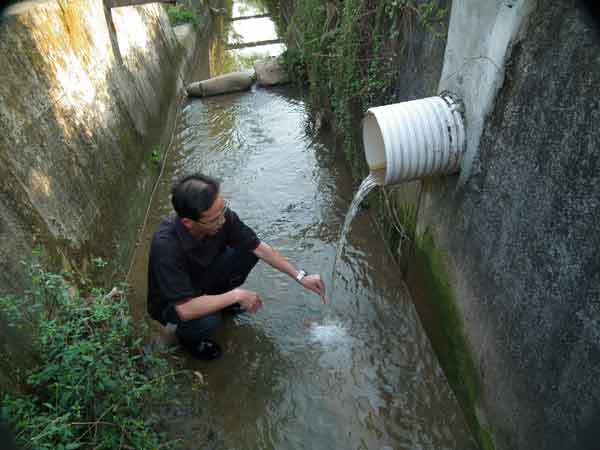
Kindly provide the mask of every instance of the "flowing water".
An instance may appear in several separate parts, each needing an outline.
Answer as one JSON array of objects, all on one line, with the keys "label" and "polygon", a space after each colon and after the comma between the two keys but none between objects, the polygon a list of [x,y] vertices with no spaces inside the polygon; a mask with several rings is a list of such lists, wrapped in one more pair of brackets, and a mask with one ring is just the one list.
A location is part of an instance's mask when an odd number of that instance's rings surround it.
[{"label": "flowing water", "polygon": [[[318,296],[261,262],[250,275],[245,287],[259,293],[264,305],[257,315],[242,315],[228,321],[216,338],[225,351],[222,357],[209,363],[193,360],[182,352],[175,354],[189,371],[202,380],[193,392],[181,385],[183,395],[194,398],[198,414],[183,413],[171,422],[170,435],[181,437],[183,449],[396,449],[470,449],[474,446],[461,412],[420,323],[398,269],[388,255],[367,211],[358,213],[336,264],[336,302],[324,308]],[[189,101],[181,113],[163,177],[151,207],[148,224],[141,236],[130,280],[133,290],[132,308],[137,318],[145,317],[145,290],[148,241],[160,218],[171,210],[167,191],[172,178],[185,173],[200,171],[222,179],[222,193],[245,223],[252,227],[260,238],[281,251],[299,268],[323,274],[329,288],[344,216],[353,193],[352,177],[326,137],[312,134],[302,94],[289,89],[253,89],[249,92]]]},{"label": "flowing water", "polygon": [[342,256],[351,228],[351,224],[359,209],[360,205],[370,192],[374,188],[379,185],[378,181],[373,175],[369,175],[363,180],[356,193],[346,214],[339,240],[332,270],[331,281],[331,288],[330,301],[334,303],[335,292],[336,272],[337,262]]}]

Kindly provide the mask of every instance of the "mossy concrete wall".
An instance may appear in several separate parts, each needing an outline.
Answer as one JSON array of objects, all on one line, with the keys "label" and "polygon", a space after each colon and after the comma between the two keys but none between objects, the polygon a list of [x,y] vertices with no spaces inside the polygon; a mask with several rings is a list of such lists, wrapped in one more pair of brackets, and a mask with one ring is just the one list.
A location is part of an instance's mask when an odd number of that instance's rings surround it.
[{"label": "mossy concrete wall", "polygon": [[174,116],[182,52],[161,4],[107,9],[101,0],[61,0],[38,3],[23,13],[6,17],[0,27],[0,126],[0,241],[0,292],[16,292],[25,285],[19,261],[28,257],[36,243],[42,244],[57,266],[85,272],[92,256],[100,256],[111,261],[115,269],[126,267],[148,193],[156,175],[150,160],[151,151],[164,145],[169,122]]},{"label": "mossy concrete wall", "polygon": [[[422,190],[408,200],[419,202],[415,244],[418,258],[407,262],[408,279],[417,301],[426,300],[429,307],[450,298],[460,321],[453,327],[465,335],[464,353],[473,361],[475,381],[472,386],[477,399],[474,411],[498,449],[592,450],[600,443],[600,332],[600,230],[600,160],[599,95],[600,77],[600,21],[576,1],[538,1],[535,10],[524,22],[519,41],[513,46],[503,84],[490,114],[486,119],[478,154],[474,159],[471,174],[463,184],[456,175],[420,183]],[[448,308],[438,304],[436,316]],[[443,287],[441,295],[433,286]]]},{"label": "mossy concrete wall", "polygon": [[[112,270],[106,276],[112,281],[119,281],[128,268],[136,239],[159,169],[156,159],[168,145],[176,115],[184,95],[183,87],[195,67],[195,60],[202,47],[202,36],[199,29],[185,48],[179,44],[163,6],[158,3],[132,7],[107,8],[102,0],[60,0],[33,3],[23,12],[2,18],[0,25],[0,239],[0,295],[20,293],[27,284],[24,267],[19,263],[31,256],[32,249],[41,245],[47,264],[54,270],[68,269],[83,277],[90,276],[92,257],[103,257]],[[0,316],[0,388],[14,389],[14,371],[26,363],[27,341],[10,333]]]}]

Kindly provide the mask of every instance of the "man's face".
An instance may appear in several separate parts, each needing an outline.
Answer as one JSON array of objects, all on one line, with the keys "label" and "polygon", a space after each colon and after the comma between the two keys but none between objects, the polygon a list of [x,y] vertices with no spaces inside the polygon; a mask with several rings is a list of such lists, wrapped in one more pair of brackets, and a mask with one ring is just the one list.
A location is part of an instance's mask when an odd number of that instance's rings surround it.
[{"label": "man's face", "polygon": [[197,221],[194,221],[190,219],[184,219],[184,224],[192,236],[197,237],[211,236],[217,233],[224,224],[225,222],[225,214],[227,210],[227,205],[224,199],[219,195],[216,199],[211,207],[203,213]]}]

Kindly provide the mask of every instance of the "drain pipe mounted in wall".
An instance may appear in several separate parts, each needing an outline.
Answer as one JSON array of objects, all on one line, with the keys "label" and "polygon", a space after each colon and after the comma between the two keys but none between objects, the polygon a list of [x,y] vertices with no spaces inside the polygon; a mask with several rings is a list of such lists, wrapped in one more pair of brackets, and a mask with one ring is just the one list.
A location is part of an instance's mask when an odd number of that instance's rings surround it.
[{"label": "drain pipe mounted in wall", "polygon": [[400,103],[371,108],[366,113],[363,123],[363,141],[367,163],[378,184],[390,185],[434,175],[455,173],[459,171],[465,148],[465,132],[462,103],[450,93],[443,93],[438,96]]},{"label": "drain pipe mounted in wall", "polygon": [[[393,184],[436,174],[448,174],[460,170],[459,186],[464,184],[468,179],[479,149],[479,143],[484,127],[485,119],[492,109],[495,98],[503,83],[505,62],[527,16],[534,10],[537,4],[534,0],[508,0],[501,2],[482,2],[478,0],[462,0],[452,4],[451,15],[442,73],[438,87],[439,97],[435,97],[369,109],[363,122],[363,140],[366,158],[372,172],[381,184]],[[442,92],[452,91],[461,101],[457,102],[454,97]],[[464,121],[469,123],[469,134],[465,136]],[[460,114],[455,107],[460,102]]]}]

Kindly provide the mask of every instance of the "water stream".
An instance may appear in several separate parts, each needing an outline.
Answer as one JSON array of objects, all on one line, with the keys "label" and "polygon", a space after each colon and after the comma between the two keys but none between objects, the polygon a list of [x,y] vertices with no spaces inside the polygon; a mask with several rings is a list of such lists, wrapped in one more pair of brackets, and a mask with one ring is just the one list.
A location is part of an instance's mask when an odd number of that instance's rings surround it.
[{"label": "water stream", "polygon": [[363,181],[359,187],[352,201],[344,220],[333,265],[331,279],[330,301],[333,303],[335,295],[336,269],[337,262],[342,256],[351,228],[351,224],[359,209],[360,205],[370,192],[374,188],[379,185],[378,180],[372,175],[368,175]]},{"label": "water stream", "polygon": [[[182,388],[185,396],[193,396],[199,414],[185,414],[172,422],[171,434],[182,439],[182,448],[197,449],[437,449],[472,449],[473,443],[462,414],[424,332],[401,276],[366,213],[355,214],[352,233],[345,233],[343,254],[337,246],[343,219],[355,187],[341,155],[337,155],[328,137],[313,135],[302,93],[289,88],[265,89],[253,88],[250,92],[188,101],[180,116],[165,173],[154,199],[147,227],[142,234],[130,283],[133,289],[132,308],[136,317],[145,318],[145,290],[148,241],[161,217],[171,212],[168,189],[172,179],[184,173],[200,171],[222,179],[222,193],[245,223],[252,227],[261,239],[276,247],[298,267],[323,274],[330,290],[332,267],[336,264],[336,301],[325,310],[317,296],[263,263],[259,263],[244,286],[260,294],[265,307],[256,315],[240,315],[226,324],[216,338],[224,350],[223,357],[209,363],[193,360],[181,351],[176,354],[186,369],[197,373],[203,383],[196,394]],[[365,196],[372,182],[364,183]]]}]

